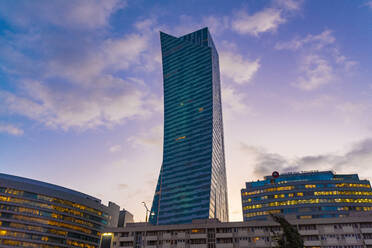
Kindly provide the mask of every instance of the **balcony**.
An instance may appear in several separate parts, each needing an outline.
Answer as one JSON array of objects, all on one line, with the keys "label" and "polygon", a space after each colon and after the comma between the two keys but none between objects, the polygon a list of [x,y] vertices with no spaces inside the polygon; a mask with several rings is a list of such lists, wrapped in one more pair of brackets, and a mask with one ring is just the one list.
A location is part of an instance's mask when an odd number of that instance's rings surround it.
[{"label": "balcony", "polygon": [[239,237],[247,237],[248,235],[248,231],[239,231],[238,234]]},{"label": "balcony", "polygon": [[358,240],[354,237],[346,237],[345,240],[347,244],[357,244],[358,242]]},{"label": "balcony", "polygon": [[267,242],[264,240],[258,240],[255,242],[255,246],[258,247],[267,247],[269,243],[265,243]]},{"label": "balcony", "polygon": [[119,241],[134,241],[134,237],[132,236],[128,236],[130,237],[119,237]]},{"label": "balcony", "polygon": [[343,227],[342,228],[343,232],[348,233],[354,233],[354,228],[351,226],[345,226]]},{"label": "balcony", "polygon": [[254,231],[254,235],[261,236],[265,235],[265,233],[263,229],[255,229]]},{"label": "balcony", "polygon": [[299,231],[300,235],[319,235],[319,230],[313,229],[315,230],[301,230]]},{"label": "balcony", "polygon": [[365,246],[366,245],[372,245],[372,239],[364,239]]},{"label": "balcony", "polygon": [[184,232],[181,232],[177,233],[177,237],[176,235],[177,239],[185,239],[186,237],[186,233]]},{"label": "balcony", "polygon": [[184,243],[177,243],[176,247],[179,248],[185,248],[186,246],[186,244]]},{"label": "balcony", "polygon": [[190,239],[200,239],[207,238],[207,234],[205,233],[197,233],[195,234],[190,234]]},{"label": "balcony", "polygon": [[328,245],[334,245],[339,244],[339,241],[335,238],[327,238],[326,243]]},{"label": "balcony", "polygon": [[163,236],[163,240],[170,240],[171,238],[171,233],[164,233]]},{"label": "balcony", "polygon": [[333,226],[328,226],[324,227],[324,233],[328,234],[332,234],[335,233],[335,230]]},{"label": "balcony", "polygon": [[162,248],[171,248],[171,244],[169,243],[163,243]]},{"label": "balcony", "polygon": [[321,241],[319,240],[313,240],[311,241],[304,241],[304,245],[307,246],[321,246]]},{"label": "balcony", "polygon": [[154,241],[158,239],[158,237],[156,236],[146,236],[146,240],[149,241]]},{"label": "balcony", "polygon": [[239,247],[245,247],[249,246],[249,241],[247,240],[240,240],[239,243]]},{"label": "balcony", "polygon": [[361,232],[364,233],[372,233],[372,228],[361,228]]},{"label": "balcony", "polygon": [[207,244],[190,244],[190,248],[207,248]]},{"label": "balcony", "polygon": [[234,247],[233,243],[217,243],[216,246],[216,248],[233,248]]},{"label": "balcony", "polygon": [[231,233],[216,233],[216,238],[232,238],[233,236],[233,234]]}]

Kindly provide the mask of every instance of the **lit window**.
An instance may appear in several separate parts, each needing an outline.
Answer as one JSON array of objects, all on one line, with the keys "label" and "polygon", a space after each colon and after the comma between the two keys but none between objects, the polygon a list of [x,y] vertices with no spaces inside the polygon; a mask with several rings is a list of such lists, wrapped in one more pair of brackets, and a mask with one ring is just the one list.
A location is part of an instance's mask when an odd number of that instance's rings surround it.
[{"label": "lit window", "polygon": [[181,136],[183,137],[179,137],[175,139],[176,141],[181,140],[186,138],[186,136]]}]

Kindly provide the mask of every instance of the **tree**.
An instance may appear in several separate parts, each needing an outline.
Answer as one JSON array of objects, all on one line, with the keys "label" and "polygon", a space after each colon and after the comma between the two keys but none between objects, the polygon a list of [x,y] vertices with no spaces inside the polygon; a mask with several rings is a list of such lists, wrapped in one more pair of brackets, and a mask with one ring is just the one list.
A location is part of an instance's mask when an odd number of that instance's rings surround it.
[{"label": "tree", "polygon": [[274,221],[280,224],[281,227],[283,231],[282,235],[278,235],[278,240],[277,238],[278,246],[280,248],[303,248],[304,246],[304,242],[301,237],[301,236],[296,228],[294,227],[282,216],[271,214],[270,214]]}]

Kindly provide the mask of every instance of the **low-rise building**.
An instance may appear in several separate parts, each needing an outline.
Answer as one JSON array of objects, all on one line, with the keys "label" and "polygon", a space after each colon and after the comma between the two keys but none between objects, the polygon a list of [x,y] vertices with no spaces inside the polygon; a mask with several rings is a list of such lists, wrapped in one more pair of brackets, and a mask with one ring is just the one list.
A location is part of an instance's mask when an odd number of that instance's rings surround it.
[{"label": "low-rise building", "polygon": [[311,171],[313,172],[289,173],[279,175],[275,173],[271,176],[265,176],[263,180],[254,181],[246,183],[246,188],[241,190],[243,217],[243,221],[254,220],[265,220],[270,213],[277,214],[294,214],[299,218],[324,218],[348,216],[351,212],[360,211],[372,211],[372,190],[369,180],[360,180],[357,174],[336,174],[331,171]]},{"label": "low-rise building", "polygon": [[[255,220],[243,222],[220,222],[217,220],[196,220],[190,224],[168,225],[162,225],[154,226],[147,223],[128,223],[126,227],[120,228],[107,228],[103,236],[105,241],[101,248],[124,248],[133,247],[137,248],[141,247],[154,248],[221,248],[266,247],[275,247],[277,238],[281,233],[281,228],[277,223],[271,220]],[[305,247],[344,248],[361,248],[372,247],[372,213],[364,212],[353,212],[348,217],[337,218],[296,219],[296,215],[287,215],[287,220],[298,229],[304,241]]]}]

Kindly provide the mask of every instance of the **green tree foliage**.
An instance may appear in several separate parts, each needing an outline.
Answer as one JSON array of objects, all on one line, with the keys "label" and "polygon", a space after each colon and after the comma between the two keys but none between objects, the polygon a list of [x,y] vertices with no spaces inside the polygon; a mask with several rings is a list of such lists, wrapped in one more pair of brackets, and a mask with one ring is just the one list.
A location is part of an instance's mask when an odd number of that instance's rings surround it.
[{"label": "green tree foliage", "polygon": [[278,241],[278,247],[281,248],[303,248],[304,246],[304,242],[301,237],[301,236],[296,228],[291,225],[284,217],[277,215],[275,215],[271,214],[271,216],[275,222],[279,223],[283,231],[283,234],[278,236],[277,243]]}]

